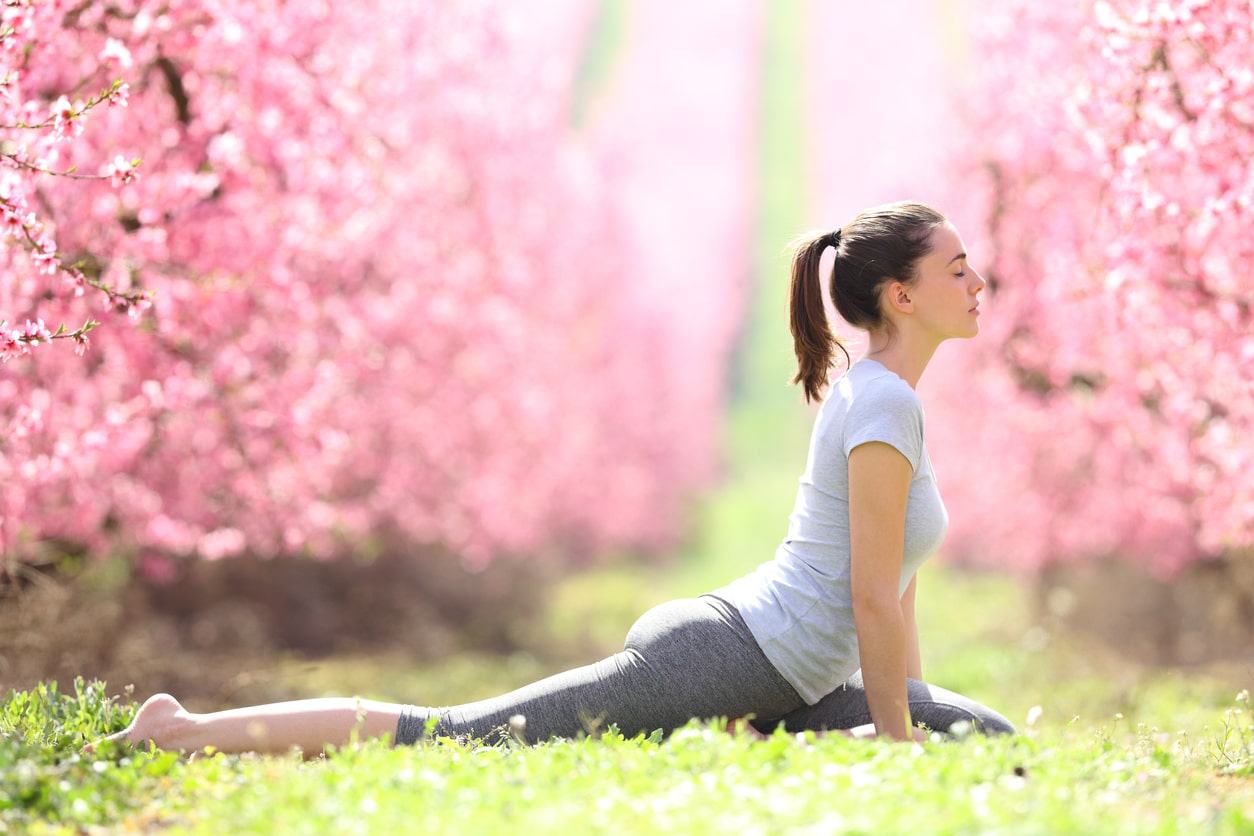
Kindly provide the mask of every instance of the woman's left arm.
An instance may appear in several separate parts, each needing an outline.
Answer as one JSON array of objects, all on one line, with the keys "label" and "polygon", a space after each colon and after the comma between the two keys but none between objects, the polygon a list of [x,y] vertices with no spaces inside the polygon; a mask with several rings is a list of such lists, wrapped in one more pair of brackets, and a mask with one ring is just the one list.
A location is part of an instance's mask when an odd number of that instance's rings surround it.
[{"label": "woman's left arm", "polygon": [[917,573],[911,580],[901,599],[901,605],[905,627],[907,676],[912,679],[922,680],[921,663],[917,625],[915,618],[915,599],[917,579]]}]

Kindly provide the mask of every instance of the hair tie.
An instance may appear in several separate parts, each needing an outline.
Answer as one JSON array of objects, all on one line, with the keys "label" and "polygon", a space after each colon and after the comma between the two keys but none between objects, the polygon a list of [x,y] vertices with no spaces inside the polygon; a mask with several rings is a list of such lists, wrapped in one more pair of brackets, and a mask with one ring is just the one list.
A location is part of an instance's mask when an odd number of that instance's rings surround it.
[{"label": "hair tie", "polygon": [[830,233],[827,237],[826,243],[833,248],[838,248],[841,240],[841,230],[838,228]]}]

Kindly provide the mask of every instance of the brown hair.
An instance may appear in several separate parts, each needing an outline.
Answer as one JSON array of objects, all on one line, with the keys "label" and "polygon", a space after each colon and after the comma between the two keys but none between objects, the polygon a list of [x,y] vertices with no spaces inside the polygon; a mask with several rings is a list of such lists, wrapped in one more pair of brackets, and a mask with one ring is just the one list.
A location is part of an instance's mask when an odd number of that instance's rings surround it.
[{"label": "brown hair", "polygon": [[846,366],[851,362],[847,349],[829,326],[823,300],[819,268],[821,256],[828,246],[834,246],[836,255],[829,281],[829,292],[838,313],[849,325],[869,331],[886,325],[880,305],[881,289],[891,279],[910,283],[917,277],[918,261],[931,251],[930,237],[933,230],[947,221],[941,213],[921,203],[900,202],[869,208],[838,230],[806,234],[794,241],[791,270],[790,321],[799,368],[791,383],[802,383],[807,401],[820,401],[837,348],[845,355]]}]

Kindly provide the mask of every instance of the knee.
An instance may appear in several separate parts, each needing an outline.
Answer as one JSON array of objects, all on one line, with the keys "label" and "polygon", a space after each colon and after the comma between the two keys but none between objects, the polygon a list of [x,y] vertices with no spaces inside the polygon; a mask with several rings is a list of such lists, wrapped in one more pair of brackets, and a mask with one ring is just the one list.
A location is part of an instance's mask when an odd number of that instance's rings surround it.
[{"label": "knee", "polygon": [[1012,735],[1017,734],[1017,730],[1009,720],[999,713],[990,709],[985,709],[976,719],[975,723],[977,730],[983,734],[991,736],[996,735]]},{"label": "knee", "polygon": [[969,717],[956,721],[947,731],[947,735],[951,737],[963,737],[975,733],[987,736],[1010,735],[1015,735],[1017,732],[1013,724],[1001,714],[985,707],[981,707],[979,711],[971,712]]}]

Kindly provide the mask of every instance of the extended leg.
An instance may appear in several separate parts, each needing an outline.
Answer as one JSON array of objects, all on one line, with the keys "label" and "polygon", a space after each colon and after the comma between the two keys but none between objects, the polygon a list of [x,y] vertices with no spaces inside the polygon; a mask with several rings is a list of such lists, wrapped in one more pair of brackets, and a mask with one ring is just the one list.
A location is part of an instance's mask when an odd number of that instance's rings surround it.
[{"label": "extended leg", "polygon": [[217,751],[232,753],[248,751],[280,754],[297,747],[308,754],[317,754],[329,746],[342,746],[356,739],[362,740],[394,734],[402,706],[353,698],[310,699],[262,705],[204,714],[189,713],[172,696],[161,694],[150,698],[141,707],[130,727],[112,738],[135,743],[152,742],[161,749],[196,751],[211,747]]}]

